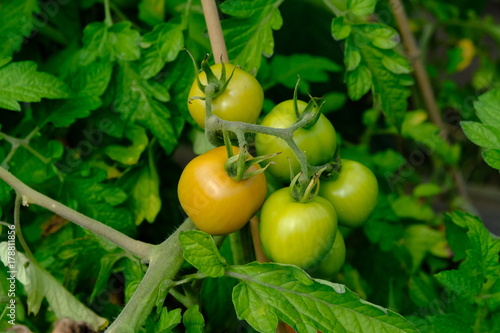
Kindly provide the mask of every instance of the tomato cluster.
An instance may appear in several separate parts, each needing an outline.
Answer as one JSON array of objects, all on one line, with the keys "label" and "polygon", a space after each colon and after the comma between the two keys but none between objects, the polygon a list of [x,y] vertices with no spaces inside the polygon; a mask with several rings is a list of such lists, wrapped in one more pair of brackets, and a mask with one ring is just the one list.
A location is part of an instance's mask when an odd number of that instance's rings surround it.
[{"label": "tomato cluster", "polygon": [[[280,184],[279,188],[266,197],[267,188],[266,177],[258,165],[252,165],[247,169],[254,175],[246,179],[236,180],[232,178],[227,166],[229,148],[222,146],[202,154],[191,161],[182,173],[178,188],[179,199],[182,207],[199,229],[213,235],[224,235],[238,230],[260,210],[260,232],[262,249],[269,259],[276,262],[295,265],[306,270],[315,277],[329,279],[339,272],[344,262],[346,251],[343,236],[338,230],[338,225],[349,227],[361,227],[376,206],[378,194],[378,186],[376,178],[368,168],[358,162],[339,158],[337,152],[337,134],[331,122],[316,109],[318,105],[313,104],[312,111],[307,103],[294,99],[277,104],[259,123],[264,127],[285,129],[295,124],[308,112],[317,112],[313,122],[295,130],[292,137],[296,145],[303,153],[308,165],[316,170],[323,168],[327,170],[320,178],[318,173],[312,179],[310,186],[315,192],[296,199],[294,183],[288,186],[290,179],[301,172],[301,164],[287,142],[279,137],[257,131],[255,138],[255,147],[258,155],[282,153],[271,157],[265,173]],[[212,100],[212,114],[224,120],[254,123],[258,120],[263,102],[262,88],[254,77],[240,69],[226,63],[226,69],[232,72],[232,77],[224,90]],[[189,103],[189,110],[196,121],[202,128],[205,124],[205,101],[193,97],[205,97],[197,80],[192,86]],[[246,158],[251,159],[248,153],[232,146],[233,154],[245,153]],[[218,64],[211,67],[215,74],[220,73],[222,65]],[[205,74],[200,72],[199,79],[204,85],[207,81]]]}]

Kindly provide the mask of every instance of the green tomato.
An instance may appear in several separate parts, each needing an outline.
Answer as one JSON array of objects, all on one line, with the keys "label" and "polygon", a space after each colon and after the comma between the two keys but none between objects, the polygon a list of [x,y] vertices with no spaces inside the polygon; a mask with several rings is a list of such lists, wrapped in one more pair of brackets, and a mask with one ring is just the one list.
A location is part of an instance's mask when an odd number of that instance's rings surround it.
[{"label": "green tomato", "polygon": [[260,221],[260,235],[264,254],[272,261],[285,264],[292,264],[305,269],[315,265],[325,257],[333,245],[337,228],[337,219],[335,211],[330,203],[325,199],[317,196],[307,203],[296,202],[289,194],[289,188],[285,187],[273,193],[265,202],[261,210]]},{"label": "green tomato", "polygon": [[[301,128],[295,131],[293,138],[298,147],[305,153],[308,161],[311,165],[321,165],[330,162],[334,156],[337,144],[336,132],[332,124],[322,113],[315,125],[309,128]],[[272,154],[278,152],[282,153],[269,160],[275,163],[270,165],[267,170],[275,177],[282,182],[290,182],[290,162],[295,176],[300,170],[300,164],[291,150],[284,140],[276,137],[258,133],[255,138],[255,144],[258,155]],[[276,105],[269,114],[265,116],[260,125],[278,128],[287,128],[296,122],[297,118],[294,109],[294,104],[293,100],[289,100]],[[297,101],[299,113],[303,112],[308,103],[301,101]]]},{"label": "green tomato", "polygon": [[319,195],[325,198],[332,204],[336,211],[339,224],[348,227],[359,227],[365,222],[373,211],[377,203],[378,195],[378,185],[377,180],[372,171],[360,163],[355,161],[342,159],[342,167],[340,173],[337,174],[333,173],[328,179],[321,179],[320,186]]},{"label": "green tomato", "polygon": [[344,239],[340,231],[337,231],[334,243],[332,247],[325,258],[319,262],[317,266],[313,267],[308,270],[311,275],[315,277],[329,280],[333,278],[340,270],[344,263],[346,255],[346,251]]}]

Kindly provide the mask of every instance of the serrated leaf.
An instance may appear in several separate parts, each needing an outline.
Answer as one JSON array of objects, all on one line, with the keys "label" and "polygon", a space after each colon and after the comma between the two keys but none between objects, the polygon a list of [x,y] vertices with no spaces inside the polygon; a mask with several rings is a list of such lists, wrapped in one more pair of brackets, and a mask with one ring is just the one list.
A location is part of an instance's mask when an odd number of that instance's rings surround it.
[{"label": "serrated leaf", "polygon": [[139,19],[148,24],[154,26],[161,23],[165,20],[166,8],[165,0],[141,0],[138,7],[139,11]]},{"label": "serrated leaf", "polygon": [[344,62],[346,67],[346,71],[352,71],[354,70],[360,65],[361,61],[361,56],[360,52],[352,48],[346,47],[344,59]]},{"label": "serrated leaf", "polygon": [[152,31],[144,35],[141,44],[144,49],[142,58],[141,59],[141,75],[145,78],[150,78],[157,74],[164,67],[166,63],[175,60],[182,49],[184,45],[184,39],[183,32],[186,27],[185,24],[176,20],[172,20],[167,23],[156,25]]},{"label": "serrated leaf", "polygon": [[378,0],[347,0],[347,8],[355,15],[359,16],[368,15],[374,12],[377,1]]},{"label": "serrated leaf", "polygon": [[14,52],[19,50],[25,38],[28,37],[35,28],[34,15],[35,14],[40,12],[39,4],[37,0],[4,0],[0,2],[0,29],[0,58],[9,58]]},{"label": "serrated leaf", "polygon": [[135,216],[135,224],[138,225],[142,223],[144,219],[151,223],[155,221],[156,217],[161,209],[162,203],[160,196],[160,180],[154,163],[149,163],[133,170],[123,176],[120,180],[120,186],[127,190],[130,194],[129,199],[129,203]]},{"label": "serrated leaf", "polygon": [[179,239],[184,249],[184,257],[186,260],[200,271],[210,277],[220,277],[224,275],[227,264],[227,261],[220,254],[211,236],[201,231],[186,231],[179,234]]},{"label": "serrated leaf", "polygon": [[310,90],[309,82],[326,82],[329,78],[328,72],[338,72],[343,68],[327,58],[314,56],[307,54],[295,54],[290,56],[275,55],[270,63],[269,76],[271,78],[272,82],[266,85],[269,87],[277,83],[282,84],[286,87],[293,89],[297,82],[298,77],[300,76],[300,83],[299,88],[301,92],[306,93]]},{"label": "serrated leaf", "polygon": [[337,40],[342,40],[348,37],[349,37],[350,34],[352,30],[351,24],[347,23],[345,23],[345,17],[343,16],[338,16],[332,20],[331,28],[331,32],[334,39]]},{"label": "serrated leaf", "polygon": [[[372,87],[374,94],[374,100],[375,108],[380,108],[389,121],[399,129],[403,121],[405,112],[407,107],[407,99],[410,95],[410,90],[405,86],[413,84],[413,81],[409,75],[405,74],[397,74],[387,69],[387,59],[383,64],[383,59],[387,57],[391,59],[399,59],[401,56],[391,49],[385,49],[397,45],[397,35],[393,29],[381,24],[358,24],[352,26],[352,31],[345,44],[346,48],[344,58],[355,52],[361,53],[361,65],[357,69],[363,66],[369,70],[371,81],[369,88],[367,81],[365,85],[353,84],[358,81],[350,77],[350,72],[346,73],[346,80],[351,98],[358,99]],[[345,58],[344,62],[348,64],[350,60]]]},{"label": "serrated leaf", "polygon": [[417,270],[420,266],[422,262],[427,254],[436,244],[444,239],[444,235],[438,231],[432,229],[426,225],[420,224],[414,224],[416,225],[411,225],[406,228],[403,237],[402,242],[409,252],[412,258],[412,270]]},{"label": "serrated leaf", "polygon": [[392,57],[384,56],[382,59],[382,63],[386,69],[396,74],[407,74],[411,72],[412,71],[411,66],[407,60],[407,59],[401,56],[402,57]]},{"label": "serrated leaf", "polygon": [[16,111],[20,111],[21,107],[18,102],[38,102],[43,98],[59,99],[69,97],[69,91],[67,86],[59,79],[47,73],[38,72],[36,63],[28,61],[10,63],[0,69],[0,107]]},{"label": "serrated leaf", "polygon": [[411,277],[409,283],[409,293],[410,297],[415,304],[420,307],[424,307],[431,303],[434,300],[438,298],[438,294],[436,288],[433,278],[427,275],[423,272],[418,273],[420,274]]},{"label": "serrated leaf", "polygon": [[474,101],[474,107],[476,111],[476,114],[483,124],[487,125],[498,126],[500,123],[500,89],[497,88],[490,91],[481,95],[475,103]]},{"label": "serrated leaf", "polygon": [[498,170],[500,170],[500,149],[488,149],[483,152],[483,157],[486,163],[492,167]]},{"label": "serrated leaf", "polygon": [[281,28],[283,21],[280,12],[276,7],[279,2],[278,0],[264,0],[242,1],[231,0],[223,2],[220,6],[221,11],[232,17],[222,21],[222,26],[229,56],[232,63],[239,65],[248,72],[252,73],[256,73],[260,66],[262,55],[269,57],[274,53],[274,45],[273,30],[277,30]]},{"label": "serrated leaf", "polygon": [[121,251],[118,253],[108,253],[103,256],[100,260],[100,269],[98,277],[91,294],[90,298],[90,302],[92,302],[98,294],[107,288],[109,279],[113,268],[117,261],[127,256],[125,252]]},{"label": "serrated leaf", "polygon": [[358,25],[357,28],[363,30],[369,37],[372,43],[377,47],[383,49],[391,49],[395,47],[399,44],[400,40],[398,33],[394,29],[390,28],[392,27],[373,24],[367,25]]},{"label": "serrated leaf", "polygon": [[487,125],[476,122],[468,121],[463,121],[459,123],[468,139],[477,145],[481,147],[488,148],[500,148],[500,128],[496,125]]},{"label": "serrated leaf", "polygon": [[157,101],[154,97],[157,91],[152,91],[150,85],[137,73],[136,68],[125,62],[120,68],[117,78],[115,99],[113,103],[115,111],[119,112],[123,118],[136,123],[151,131],[167,154],[170,154],[177,145],[177,139],[181,134],[184,124],[184,118],[180,117],[171,117],[170,111],[164,104]]},{"label": "serrated leaf", "polygon": [[443,285],[447,288],[460,295],[468,298],[471,302],[474,296],[480,292],[482,283],[476,277],[468,275],[458,270],[451,270],[449,271],[443,271],[435,275],[436,279]]},{"label": "serrated leaf", "polygon": [[95,62],[85,66],[81,66],[66,75],[65,80],[71,91],[70,98],[62,101],[48,101],[44,106],[45,110],[39,110],[40,114],[35,115],[39,119],[40,127],[47,123],[51,122],[57,127],[63,127],[71,125],[78,119],[88,117],[90,113],[100,107],[102,103],[100,96],[103,95],[110,81],[113,67],[110,63],[103,63]]},{"label": "serrated leaf", "polygon": [[108,157],[112,159],[125,165],[132,165],[137,164],[142,153],[147,147],[149,141],[145,129],[139,126],[129,126],[125,132],[125,137],[131,141],[132,145],[126,147],[118,145],[110,145],[106,147],[104,151]]},{"label": "serrated leaf", "polygon": [[199,310],[199,305],[190,305],[186,311],[183,316],[183,320],[182,321],[186,329],[186,333],[203,333],[203,329],[205,324],[203,316]]},{"label": "serrated leaf", "polygon": [[245,320],[257,331],[265,333],[274,333],[279,321],[285,322],[299,332],[314,332],[318,330],[325,332],[361,332],[365,331],[384,332],[417,332],[413,325],[400,316],[391,311],[361,300],[357,295],[340,285],[332,285],[313,280],[301,270],[295,266],[270,263],[252,263],[245,266],[232,266],[226,274],[241,281],[233,290],[233,300],[238,317]]},{"label": "serrated leaf", "polygon": [[94,62],[98,58],[105,62],[118,60],[127,61],[132,61],[140,58],[140,47],[139,49],[140,36],[139,32],[131,29],[131,22],[123,21],[108,27],[104,22],[97,22],[91,23],[85,27],[83,39],[84,46],[82,50],[81,57],[84,65]]},{"label": "serrated leaf", "polygon": [[372,85],[372,75],[369,69],[365,65],[360,65],[354,70],[346,73],[346,82],[347,84],[349,97],[354,101],[357,101],[369,91]]},{"label": "serrated leaf", "polygon": [[[15,269],[18,270],[16,277],[23,285],[28,297],[28,311],[37,314],[39,310],[43,298],[46,298],[57,319],[68,318],[78,321],[84,321],[95,330],[104,328],[108,322],[105,318],[100,317],[84,305],[74,296],[59,283],[56,279],[40,266],[29,262],[27,258],[20,252],[16,252],[16,264],[20,265]],[[3,241],[0,245],[0,253],[2,261],[5,265],[8,264],[7,253],[8,243]]]},{"label": "serrated leaf", "polygon": [[182,320],[181,309],[176,309],[169,311],[164,306],[161,310],[160,318],[155,325],[155,332],[162,333],[168,333],[172,332],[172,329],[176,327]]}]

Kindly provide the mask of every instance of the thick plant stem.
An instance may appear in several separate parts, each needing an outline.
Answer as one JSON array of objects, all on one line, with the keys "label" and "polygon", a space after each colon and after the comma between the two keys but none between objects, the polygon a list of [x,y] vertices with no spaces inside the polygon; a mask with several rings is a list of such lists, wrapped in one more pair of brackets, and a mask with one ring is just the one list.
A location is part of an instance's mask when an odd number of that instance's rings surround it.
[{"label": "thick plant stem", "polygon": [[414,73],[426,107],[429,113],[430,118],[436,125],[440,127],[443,132],[444,136],[447,136],[445,125],[441,117],[440,111],[435,98],[431,83],[426,70],[422,61],[420,52],[413,34],[411,31],[409,22],[403,5],[400,0],[391,0],[390,3],[398,27],[402,37],[402,41],[407,51],[407,56],[414,69]]},{"label": "thick plant stem", "polygon": [[[173,279],[179,270],[184,260],[182,247],[179,241],[179,234],[183,231],[191,230],[196,228],[190,219],[187,219],[167,240],[160,244],[155,246],[151,253],[149,267],[137,289],[118,317],[106,331],[106,333],[133,333],[138,332],[149,314],[150,314],[157,301],[159,291],[166,294],[170,288],[174,285]],[[161,304],[164,300],[160,300]]]},{"label": "thick plant stem", "polygon": [[203,0],[201,1],[207,27],[212,50],[215,62],[218,63],[222,62],[229,63],[227,51],[225,43],[215,0]]},{"label": "thick plant stem", "polygon": [[[426,108],[428,111],[431,121],[439,127],[443,138],[448,142],[448,132],[436,100],[428,74],[425,68],[414,36],[411,31],[409,22],[403,5],[400,0],[390,0],[390,5],[396,20],[397,25],[402,37],[402,41],[407,51],[407,56],[414,69],[415,77],[423,98]],[[461,196],[466,202],[470,202],[470,200],[463,175],[457,168],[451,167],[451,173],[456,187]]]},{"label": "thick plant stem", "polygon": [[21,196],[23,205],[35,204],[51,211],[62,217],[111,241],[121,248],[142,259],[149,259],[151,250],[153,245],[142,242],[129,237],[122,233],[98,221],[88,217],[34,190],[22,182],[4,168],[0,166],[0,179],[4,180],[9,185]]}]

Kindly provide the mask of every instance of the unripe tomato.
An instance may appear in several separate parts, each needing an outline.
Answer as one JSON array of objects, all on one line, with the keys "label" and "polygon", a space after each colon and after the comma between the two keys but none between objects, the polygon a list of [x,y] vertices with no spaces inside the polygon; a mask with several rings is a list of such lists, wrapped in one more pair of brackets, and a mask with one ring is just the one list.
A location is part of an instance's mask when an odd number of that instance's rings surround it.
[{"label": "unripe tomato", "polygon": [[[230,121],[239,121],[249,123],[255,123],[261,113],[264,98],[263,89],[255,77],[241,69],[231,64],[225,64],[226,76],[228,79],[234,69],[234,74],[223,93],[212,100],[212,113],[218,116],[222,119]],[[205,106],[205,100],[193,99],[188,104],[188,108],[191,115],[199,126],[204,128],[206,111]],[[192,85],[191,89],[189,93],[189,98],[197,96],[201,97],[205,97],[204,92],[200,90],[196,80]],[[222,68],[222,64],[216,64],[210,67],[216,77],[220,77]],[[202,84],[207,84],[206,73],[201,71],[198,76]]]},{"label": "unripe tomato", "polygon": [[[322,113],[315,125],[309,128],[301,128],[294,132],[293,138],[297,145],[306,155],[308,162],[312,165],[321,165],[331,161],[334,156],[337,144],[336,132],[332,124]],[[258,133],[255,138],[255,144],[258,155],[264,155],[279,152],[282,153],[269,160],[276,163],[269,166],[267,170],[275,177],[283,182],[290,182],[290,162],[295,176],[300,170],[300,164],[291,150],[284,140],[276,137]],[[287,128],[297,121],[293,100],[289,100],[276,105],[271,111],[262,121],[261,125],[278,128]],[[301,101],[297,101],[299,113],[303,112],[308,103]]]},{"label": "unripe tomato", "polygon": [[319,195],[327,199],[333,206],[337,214],[339,224],[348,227],[359,227],[366,221],[376,206],[378,197],[378,185],[377,180],[372,171],[360,163],[356,161],[341,159],[342,167],[340,173],[337,174],[333,173],[328,179],[321,179]]},{"label": "unripe tomato", "polygon": [[332,206],[326,199],[316,196],[311,201],[304,203],[296,202],[289,194],[289,188],[285,187],[271,194],[262,207],[260,218],[260,233],[263,251],[268,258],[275,262],[295,265],[304,269],[315,265],[326,256],[333,245],[337,228],[337,220],[335,211]]},{"label": "unripe tomato", "polygon": [[[221,235],[230,233],[241,229],[258,210],[265,200],[267,188],[265,175],[261,173],[248,179],[235,182],[227,173],[224,168],[224,164],[228,158],[225,146],[221,146],[211,150],[191,160],[182,172],[178,185],[178,195],[181,206],[189,217],[199,229],[213,235]],[[247,171],[254,171],[261,168],[257,165],[253,165]],[[234,154],[238,154],[239,148],[233,147]]]},{"label": "unripe tomato", "polygon": [[325,279],[329,280],[335,276],[339,272],[343,265],[345,260],[346,255],[346,251],[344,239],[340,231],[337,231],[334,243],[332,247],[326,257],[317,264],[317,266],[311,268],[309,272],[313,277]]}]

